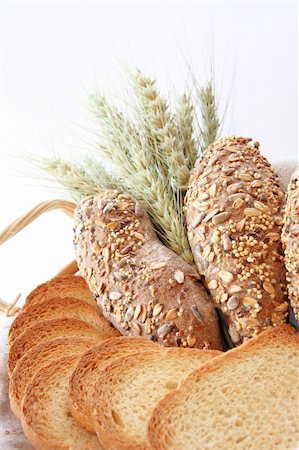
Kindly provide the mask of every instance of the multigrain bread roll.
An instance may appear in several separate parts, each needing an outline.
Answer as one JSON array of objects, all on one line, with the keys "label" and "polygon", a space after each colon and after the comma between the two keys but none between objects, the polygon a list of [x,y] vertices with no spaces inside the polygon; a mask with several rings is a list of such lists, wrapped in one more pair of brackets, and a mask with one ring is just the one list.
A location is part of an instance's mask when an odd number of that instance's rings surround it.
[{"label": "multigrain bread roll", "polygon": [[213,305],[206,291],[199,282],[199,277],[196,271],[173,252],[161,244],[154,231],[148,216],[131,196],[112,191],[91,197],[82,202],[76,209],[74,227],[74,241],[78,266],[81,272],[102,309],[103,313],[123,335],[142,336],[167,346],[179,346],[217,349],[221,348],[217,319]]},{"label": "multigrain bread roll", "polygon": [[248,138],[236,137],[229,137],[218,140],[208,148],[197,162],[192,174],[185,200],[185,208],[189,241],[200,274],[204,276],[208,288],[216,305],[222,310],[233,343],[239,344],[270,326],[277,326],[286,320],[288,304],[285,300],[285,274],[281,244],[282,209],[284,197],[278,178],[267,161],[258,150],[259,144]]},{"label": "multigrain bread roll", "polygon": [[282,240],[284,248],[285,258],[285,264],[287,271],[287,282],[289,299],[297,321],[299,321],[299,172],[297,171],[292,178],[288,187],[286,206],[285,210],[282,236]]}]

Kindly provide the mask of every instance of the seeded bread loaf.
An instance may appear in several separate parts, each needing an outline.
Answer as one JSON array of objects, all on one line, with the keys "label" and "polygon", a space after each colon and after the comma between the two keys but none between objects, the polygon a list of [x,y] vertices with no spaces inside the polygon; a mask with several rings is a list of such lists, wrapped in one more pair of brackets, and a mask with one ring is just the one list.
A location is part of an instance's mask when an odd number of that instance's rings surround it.
[{"label": "seeded bread loaf", "polygon": [[148,437],[151,450],[181,450],[190,449],[195,450],[210,449],[225,450],[229,449],[244,450],[266,450],[270,449],[291,450],[298,448],[299,436],[299,422],[298,418],[299,404],[298,398],[299,362],[299,334],[287,324],[267,330],[244,344],[213,359],[192,373],[180,384],[179,388],[169,393],[154,408],[148,428]]},{"label": "seeded bread loaf", "polygon": [[18,362],[14,370],[10,379],[9,389],[10,405],[12,410],[16,416],[20,419],[21,415],[21,403],[24,396],[27,386],[33,377],[41,368],[46,366],[51,362],[63,357],[77,355],[78,357],[87,351],[92,347],[96,345],[96,341],[89,339],[67,338],[62,339],[60,338],[36,346],[27,352]]},{"label": "seeded bread loaf", "polygon": [[97,438],[94,434],[89,433],[78,425],[69,412],[67,399],[69,379],[78,359],[77,355],[58,359],[36,373],[32,380],[27,387],[25,396],[22,404],[21,421],[25,435],[35,448],[41,450],[100,450],[101,447]]},{"label": "seeded bread loaf", "polygon": [[214,308],[206,292],[199,282],[199,277],[196,271],[173,252],[161,244],[154,231],[148,216],[131,196],[113,191],[109,191],[85,200],[76,208],[74,227],[74,241],[78,265],[81,274],[85,279],[102,309],[103,313],[123,335],[142,336],[167,346],[184,346],[217,349],[221,348],[217,319]]},{"label": "seeded bread loaf", "polygon": [[66,297],[64,298],[53,298],[39,304],[33,305],[27,308],[20,314],[16,317],[11,326],[9,332],[9,344],[11,345],[14,340],[32,326],[47,319],[71,318],[78,319],[82,319],[101,332],[106,335],[110,335],[111,337],[119,335],[116,329],[111,327],[110,323],[102,316],[98,310],[85,302],[71,297]]},{"label": "seeded bread loaf", "polygon": [[297,171],[292,178],[289,184],[288,188],[282,236],[282,240],[284,248],[285,258],[285,263],[287,271],[287,282],[289,299],[298,323],[299,321],[299,173]]},{"label": "seeded bread loaf", "polygon": [[285,298],[285,273],[281,243],[282,210],[284,195],[278,178],[267,161],[258,150],[259,144],[247,138],[230,137],[221,139],[210,146],[197,161],[191,176],[185,200],[185,207],[189,241],[199,273],[205,277],[206,284],[216,305],[222,310],[232,342],[237,345],[272,325],[277,326],[286,320],[288,305]]},{"label": "seeded bread loaf", "polygon": [[199,277],[195,270],[173,252],[161,244],[154,231],[148,216],[131,196],[113,191],[109,191],[102,194],[88,198],[78,206],[75,213],[74,240],[78,265],[80,271],[101,307],[103,313],[123,335],[142,336],[167,346],[184,346],[217,349],[221,348],[217,319],[214,308],[206,292],[199,282]]},{"label": "seeded bread loaf", "polygon": [[112,338],[94,347],[84,354],[79,360],[70,379],[69,392],[69,405],[71,413],[78,423],[90,432],[95,432],[93,421],[93,408],[95,393],[95,385],[101,372],[113,361],[120,357],[132,354],[160,351],[161,347],[147,340],[134,337],[120,337],[116,338]]},{"label": "seeded bread loaf", "polygon": [[73,275],[67,275],[63,276],[56,277],[40,285],[33,290],[27,297],[24,305],[23,310],[29,306],[45,301],[54,297],[60,297],[62,298],[67,297],[71,297],[79,299],[84,301],[97,309],[98,307],[85,281],[82,277]]},{"label": "seeded bread loaf", "polygon": [[77,337],[78,338],[87,338],[98,342],[99,343],[105,339],[110,338],[110,335],[107,336],[83,320],[68,318],[66,319],[61,319],[45,320],[34,325],[18,337],[10,346],[8,351],[7,364],[8,374],[11,375],[15,366],[21,357],[33,347],[40,344],[59,338]]},{"label": "seeded bread loaf", "polygon": [[119,358],[106,367],[99,375],[95,386],[94,405],[94,425],[100,442],[105,450],[144,450],[146,442],[147,427],[153,407],[167,393],[176,388],[180,380],[196,368],[197,368],[221,353],[216,351],[205,351],[197,349],[169,348],[161,348],[160,351],[140,353]]}]

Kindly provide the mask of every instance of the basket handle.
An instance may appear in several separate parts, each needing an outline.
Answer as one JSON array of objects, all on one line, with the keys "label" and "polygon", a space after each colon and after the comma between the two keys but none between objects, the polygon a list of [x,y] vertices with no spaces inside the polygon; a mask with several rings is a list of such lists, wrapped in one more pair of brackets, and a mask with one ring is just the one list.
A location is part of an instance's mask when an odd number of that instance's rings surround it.
[{"label": "basket handle", "polygon": [[58,209],[62,209],[69,217],[73,217],[74,212],[76,205],[70,201],[62,200],[49,200],[39,204],[7,226],[0,234],[0,245],[1,245],[8,240],[14,236],[41,215],[47,212]]},{"label": "basket handle", "polygon": [[[42,202],[18,218],[0,232],[0,245],[12,238],[14,236],[41,215],[47,212],[60,209],[72,219],[77,204],[61,199],[56,200],[51,200]],[[20,308],[16,306],[17,302],[20,297],[20,293],[15,300],[9,305],[0,298],[0,314],[7,316],[14,315],[19,312]],[[74,260],[54,276],[59,276],[76,273],[78,269],[76,261]]]}]

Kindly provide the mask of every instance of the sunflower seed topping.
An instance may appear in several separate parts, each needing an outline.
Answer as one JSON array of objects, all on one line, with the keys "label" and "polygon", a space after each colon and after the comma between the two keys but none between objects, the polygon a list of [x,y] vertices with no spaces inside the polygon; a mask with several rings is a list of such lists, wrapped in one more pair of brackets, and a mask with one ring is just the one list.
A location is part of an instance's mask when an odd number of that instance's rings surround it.
[{"label": "sunflower seed topping", "polygon": [[153,311],[153,317],[154,317],[158,316],[161,312],[163,308],[163,305],[160,303],[158,303],[154,306]]},{"label": "sunflower seed topping", "polygon": [[222,223],[227,220],[230,216],[231,215],[227,212],[223,212],[216,215],[212,218],[212,222],[214,225],[218,225]]},{"label": "sunflower seed topping", "polygon": [[122,297],[122,293],[115,291],[113,291],[109,293],[109,299],[112,300],[118,300]]},{"label": "sunflower seed topping", "polygon": [[220,270],[222,271],[219,271],[219,277],[222,281],[226,283],[230,283],[233,279],[233,275],[229,272],[224,270]]},{"label": "sunflower seed topping", "polygon": [[168,265],[167,264],[166,262],[156,262],[158,263],[154,263],[149,267],[153,270],[157,270],[163,268],[164,268]]},{"label": "sunflower seed topping", "polygon": [[196,342],[196,336],[193,334],[188,334],[186,340],[187,338],[187,343],[189,347],[194,347],[194,346]]},{"label": "sunflower seed topping", "polygon": [[191,305],[191,309],[192,313],[196,319],[200,322],[204,322],[204,317],[196,305]]},{"label": "sunflower seed topping", "polygon": [[208,284],[208,286],[207,284],[208,289],[212,290],[217,289],[218,285],[218,283],[216,279],[212,279]]},{"label": "sunflower seed topping", "polygon": [[169,310],[166,316],[166,320],[173,320],[177,318],[178,316],[177,312],[178,314],[177,308],[172,308],[174,309]]},{"label": "sunflower seed topping", "polygon": [[238,307],[239,303],[238,298],[236,296],[232,296],[228,299],[227,304],[227,306],[229,310],[234,310]]},{"label": "sunflower seed topping", "polygon": [[191,226],[191,228],[195,228],[201,223],[205,216],[205,212],[200,212],[195,218],[192,223]]},{"label": "sunflower seed topping", "polygon": [[184,273],[180,270],[176,270],[174,273],[173,278],[174,276],[174,279],[178,282],[176,283],[182,284],[184,281]]},{"label": "sunflower seed topping", "polygon": [[157,333],[158,335],[164,339],[172,330],[173,328],[173,324],[171,323],[166,323],[164,324],[158,328]]}]

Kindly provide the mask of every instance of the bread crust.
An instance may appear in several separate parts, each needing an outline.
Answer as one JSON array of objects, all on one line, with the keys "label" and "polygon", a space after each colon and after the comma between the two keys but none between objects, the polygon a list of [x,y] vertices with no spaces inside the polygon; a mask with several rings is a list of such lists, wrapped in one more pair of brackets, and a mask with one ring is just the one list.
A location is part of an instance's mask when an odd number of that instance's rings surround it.
[{"label": "bread crust", "polygon": [[63,338],[55,339],[45,343],[37,345],[20,358],[10,379],[9,390],[10,406],[17,418],[21,419],[21,405],[23,397],[24,397],[26,388],[33,376],[43,367],[49,364],[49,363],[62,357],[75,355],[79,356],[87,351],[92,347],[96,345],[96,341],[91,339],[80,339],[72,337],[74,338]]},{"label": "bread crust", "polygon": [[75,213],[74,232],[74,241],[78,266],[90,289],[100,305],[103,313],[123,335],[143,336],[166,346],[178,346],[221,349],[219,330],[215,310],[205,290],[201,285],[197,272],[173,252],[161,244],[154,231],[148,216],[131,196],[113,191],[109,191],[102,194],[88,198],[78,206]]},{"label": "bread crust", "polygon": [[66,337],[88,338],[100,342],[104,339],[110,337],[105,336],[98,330],[82,320],[69,318],[65,319],[59,319],[45,320],[36,324],[31,327],[17,338],[14,341],[9,347],[7,359],[7,368],[9,377],[13,372],[15,366],[21,357],[34,346],[47,342],[54,339]]},{"label": "bread crust", "polygon": [[119,337],[112,338],[96,346],[82,356],[78,362],[70,379],[69,390],[69,407],[72,414],[78,423],[88,431],[95,433],[93,418],[94,386],[99,375],[104,369],[108,365],[117,358],[134,353],[135,354],[151,351],[159,351],[161,347],[149,341],[141,338],[131,337]]},{"label": "bread crust", "polygon": [[98,307],[85,281],[82,277],[74,275],[57,276],[38,286],[26,297],[24,307],[23,305],[23,310],[35,304],[41,303],[45,301],[54,297],[59,297],[63,298],[66,297],[70,297],[77,298],[84,301],[97,309]]},{"label": "bread crust", "polygon": [[298,323],[299,321],[299,173],[298,170],[293,176],[288,186],[286,204],[282,234],[282,240],[284,248],[285,260],[285,264],[287,271],[287,283],[289,299]]},{"label": "bread crust", "polygon": [[163,422],[163,415],[165,411],[173,406],[180,401],[180,396],[196,383],[198,383],[207,375],[215,371],[220,370],[231,361],[237,360],[242,361],[244,357],[259,349],[263,348],[269,344],[279,344],[291,346],[295,351],[298,356],[299,349],[299,333],[294,330],[289,324],[283,324],[277,327],[269,328],[254,338],[244,343],[240,346],[223,353],[211,360],[192,372],[180,382],[178,388],[170,392],[157,404],[152,412],[151,418],[149,422],[147,436],[148,440],[147,445],[150,450],[163,450],[167,448],[163,444],[163,437],[165,434],[165,428]]},{"label": "bread crust", "polygon": [[33,305],[29,307],[15,318],[10,328],[8,338],[10,344],[30,327],[46,319],[70,318],[83,319],[104,334],[110,334],[112,337],[118,334],[117,330],[111,327],[109,323],[100,313],[98,310],[81,300],[70,297],[60,298],[53,298],[39,304]]},{"label": "bread crust", "polygon": [[26,436],[35,448],[39,450],[68,450],[72,449],[81,450],[101,450],[101,447],[96,437],[79,427],[68,412],[67,403],[67,391],[68,381],[74,367],[78,359],[77,356],[63,357],[41,369],[33,378],[26,390],[26,393],[22,405],[22,413],[21,420],[23,429]]},{"label": "bread crust", "polygon": [[[146,443],[143,436],[134,436],[128,433],[126,429],[118,423],[121,419],[118,413],[118,405],[115,400],[122,385],[127,382],[126,375],[128,370],[134,377],[134,370],[145,370],[148,364],[150,365],[156,360],[155,364],[158,368],[161,363],[161,373],[163,370],[163,361],[167,361],[168,358],[177,360],[178,364],[181,358],[183,366],[186,360],[191,360],[199,366],[211,358],[218,356],[222,352],[210,350],[203,351],[196,349],[168,348],[162,348],[159,352],[152,352],[133,354],[118,358],[107,366],[99,375],[95,388],[93,418],[96,431],[100,442],[103,447],[108,450],[144,450]],[[159,377],[151,377],[151,382],[148,387],[140,386],[140,391],[132,392],[132,398],[140,398],[140,403],[142,403],[143,394],[145,394],[144,389],[148,389],[152,395],[156,392],[160,394],[159,383]],[[168,374],[172,379],[177,380],[178,375],[174,373]],[[133,410],[137,402],[134,399],[134,405]],[[151,376],[150,368],[148,375]]]},{"label": "bread crust", "polygon": [[248,138],[229,137],[221,139],[210,146],[197,161],[191,176],[185,200],[185,207],[189,241],[199,273],[205,277],[205,282],[217,307],[222,310],[233,343],[237,345],[267,328],[286,322],[288,306],[285,295],[285,273],[281,243],[282,212],[284,195],[278,178],[267,161],[258,150],[259,144]]}]

